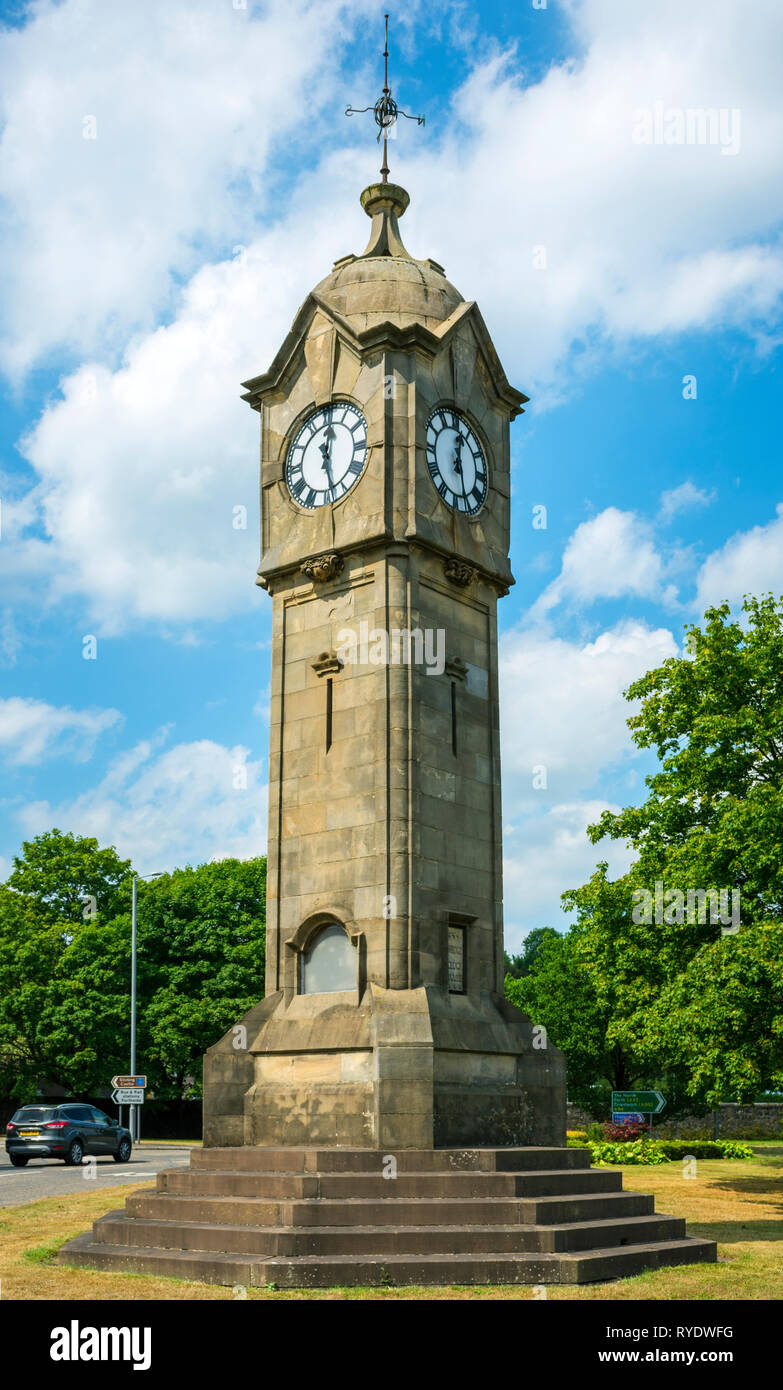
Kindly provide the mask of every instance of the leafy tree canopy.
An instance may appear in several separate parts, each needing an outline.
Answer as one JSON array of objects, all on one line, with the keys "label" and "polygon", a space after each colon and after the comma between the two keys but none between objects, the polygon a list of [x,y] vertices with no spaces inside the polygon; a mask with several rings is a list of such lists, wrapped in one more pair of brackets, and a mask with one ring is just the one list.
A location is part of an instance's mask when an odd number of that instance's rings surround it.
[{"label": "leafy tree canopy", "polygon": [[[519,981],[519,1002],[539,1021],[552,1020],[552,1036],[566,1051],[575,1076],[588,1061],[601,1019],[605,1021],[605,1048],[618,1049],[631,1075],[675,1076],[695,1102],[714,1104],[728,1095],[744,1101],[783,1081],[783,979],[780,966],[783,907],[783,601],[769,596],[745,599],[740,620],[732,620],[728,603],[708,610],[702,627],[687,627],[686,656],[670,659],[632,684],[625,695],[642,704],[628,721],[638,747],[655,749],[660,766],[647,780],[648,795],[643,805],[606,813],[588,830],[594,844],[605,835],[628,842],[638,856],[627,874],[612,882],[602,862],[585,885],[563,894],[563,902],[577,917],[559,954],[548,945],[529,979]],[[698,894],[740,891],[740,927],[724,936],[724,922],[672,905],[671,893]],[[652,895],[659,884],[661,916],[643,917],[638,896],[642,889]],[[593,1051],[595,1075],[606,1076],[606,1063]],[[588,983],[580,994],[580,969]]]},{"label": "leafy tree canopy", "polygon": [[52,920],[74,923],[89,915],[98,915],[105,920],[116,914],[129,901],[130,861],[120,859],[113,847],[101,849],[96,839],[60,832],[56,828],[22,844],[22,853],[14,858],[14,867],[6,884],[33,902]]},{"label": "leafy tree canopy", "polygon": [[544,941],[551,935],[558,936],[557,932],[551,927],[533,928],[524,939],[522,952],[512,956],[505,952],[505,973],[515,979],[520,979],[530,974]]},{"label": "leafy tree canopy", "polygon": [[[94,1095],[117,1072],[126,1072],[129,1060],[131,942],[130,866],[95,841],[51,831],[24,846],[6,885],[0,885],[0,1085],[6,1094],[28,1099],[41,1081],[57,1082],[73,1095]],[[264,993],[265,859],[230,860],[179,870],[138,886],[138,952],[137,1065],[149,1074],[151,1086],[159,1097],[180,1097],[187,1088],[199,1091],[202,1053]],[[82,900],[97,899],[97,915]]]},{"label": "leafy tree canopy", "polygon": [[628,722],[638,747],[656,749],[661,769],[646,780],[650,794],[642,806],[606,813],[588,831],[594,843],[605,835],[628,840],[638,854],[636,877],[641,884],[665,878],[668,887],[740,888],[742,921],[779,920],[783,917],[783,602],[767,597],[744,600],[745,622],[731,620],[729,604],[707,610],[704,628],[686,627],[688,655],[669,659],[630,686],[626,698],[642,701],[641,708]]}]

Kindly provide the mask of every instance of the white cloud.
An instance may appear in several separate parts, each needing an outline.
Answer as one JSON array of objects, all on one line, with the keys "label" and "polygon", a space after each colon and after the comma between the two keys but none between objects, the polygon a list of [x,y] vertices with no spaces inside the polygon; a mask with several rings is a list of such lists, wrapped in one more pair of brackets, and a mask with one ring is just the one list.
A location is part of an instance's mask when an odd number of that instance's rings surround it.
[{"label": "white cloud", "polygon": [[663,521],[668,522],[681,512],[690,508],[707,506],[714,500],[715,494],[714,490],[710,492],[697,488],[691,481],[687,480],[676,488],[662,492],[660,503],[660,514]]},{"label": "white cloud", "polygon": [[608,861],[610,878],[620,876],[631,863],[631,854],[621,842],[603,841],[594,847],[587,838],[586,827],[598,820],[605,808],[616,811],[620,808],[604,800],[587,800],[555,804],[544,814],[527,818],[519,827],[518,833],[506,840],[504,848],[504,908],[506,949],[512,952],[519,949],[525,933],[534,927],[547,926],[564,929],[573,918],[563,913],[560,897],[567,889],[577,888],[589,878],[600,859]]},{"label": "white cloud", "polygon": [[608,507],[596,516],[578,526],[566,545],[559,576],[547,587],[534,606],[534,613],[545,613],[565,599],[583,605],[601,598],[616,598],[627,595],[671,602],[676,595],[675,587],[663,585],[664,564],[655,544],[649,524],[635,513]]},{"label": "white cloud", "polygon": [[97,739],[106,731],[121,722],[123,716],[115,709],[76,711],[66,706],[56,707],[43,701],[16,697],[0,700],[0,748],[10,765],[31,765],[56,756],[69,756],[84,762],[92,756]]},{"label": "white cloud", "polygon": [[[609,801],[600,799],[601,783],[612,776],[614,789],[624,784],[632,801],[638,779],[635,769],[646,760],[632,742],[626,723],[634,708],[622,695],[633,680],[678,652],[675,640],[666,628],[653,629],[640,622],[625,621],[586,643],[569,642],[538,629],[514,630],[500,639],[501,728],[503,757],[504,856],[504,898],[509,943],[518,946],[521,931],[543,925],[565,926],[559,903],[560,893],[585,881],[600,858],[608,858],[613,875],[624,871],[630,859],[624,846],[607,841],[593,847],[585,833],[586,825],[597,820]],[[546,786],[534,786],[534,769],[545,768]]]},{"label": "white cloud", "polygon": [[[43,230],[16,236],[8,268],[22,285],[9,351],[18,364],[64,336],[96,348],[96,359],[70,375],[30,436],[25,450],[40,479],[27,520],[41,525],[4,554],[20,573],[49,577],[48,600],[68,594],[86,599],[93,625],[112,632],[139,621],[189,622],[241,611],[255,602],[257,420],[238,399],[238,381],[266,368],[305,293],[328,271],[334,257],[362,247],[365,230],[356,195],[374,173],[374,146],[335,151],[270,204],[268,183],[250,177],[281,132],[279,104],[292,109],[337,42],[334,5],[276,4],[263,21],[199,0],[198,10],[141,2],[116,12],[91,0],[45,1],[39,23],[8,41],[19,74],[10,81],[8,138],[20,142],[10,171],[18,218]],[[466,295],[479,300],[511,378],[540,397],[566,390],[570,370],[589,371],[604,354],[659,334],[720,324],[768,336],[781,290],[783,254],[774,237],[783,185],[777,53],[783,20],[777,0],[756,0],[751,13],[725,0],[616,6],[589,0],[569,5],[581,54],[525,88],[515,56],[480,49],[475,68],[454,100],[452,119],[393,145],[394,171],[414,197],[402,228],[412,254],[437,256]],[[550,600],[632,594],[666,600],[659,556],[642,522],[612,508],[577,531]],[[729,160],[712,147],[641,147],[632,141],[633,111],[657,102],[740,107],[744,129],[741,153]],[[60,148],[93,80],[118,122],[130,151],[132,210],[108,133],[65,156]],[[198,271],[171,305],[167,326],[141,332],[168,289],[170,264],[183,276],[216,237],[229,243],[261,207],[273,214],[263,232],[243,235],[248,251]],[[138,329],[116,371],[101,361],[103,307],[123,342],[130,322]],[[113,162],[106,179],[78,178],[69,202],[75,160],[93,157]],[[44,136],[53,142],[24,202],[22,172]],[[232,507],[248,505],[248,531],[231,529]],[[65,170],[52,193],[46,171],[57,156]],[[533,268],[535,246],[546,247],[547,269]],[[231,188],[247,179],[241,215]],[[354,0],[344,23],[353,25],[363,6]],[[78,51],[87,25],[92,39],[87,57]],[[312,101],[331,99],[332,88],[317,88]],[[138,74],[138,93],[128,96],[129,73]],[[49,94],[35,118],[34,92]],[[76,218],[78,236],[57,232]],[[141,168],[154,144],[153,173]]]},{"label": "white cloud", "polygon": [[[734,0],[661,0],[654,7],[640,0],[574,3],[567,5],[582,44],[579,59],[551,69],[537,85],[523,88],[513,62],[502,55],[478,67],[454,102],[454,119],[436,167],[428,167],[425,155],[415,157],[417,182],[441,216],[440,257],[458,285],[480,301],[503,357],[523,387],[557,392],[564,383],[553,371],[574,342],[583,350],[575,366],[635,339],[721,324],[761,330],[778,316],[783,277],[783,249],[777,235],[783,176],[778,154],[783,127],[776,56],[783,36],[783,14],[776,0],[758,0],[752,16]],[[743,141],[739,155],[726,159],[712,146],[641,146],[633,142],[634,111],[660,102],[673,106],[741,108]],[[546,269],[534,269],[532,250],[546,248]],[[417,200],[411,210],[419,225],[424,220]]]},{"label": "white cloud", "polygon": [[229,748],[207,740],[179,744],[159,752],[166,737],[166,730],[154,740],[145,741],[115,760],[99,784],[72,800],[53,806],[46,802],[29,803],[18,816],[25,834],[33,837],[54,825],[66,831],[97,837],[102,844],[114,844],[122,857],[130,857],[139,871],[152,872],[229,856],[243,858],[265,853],[267,797],[262,760],[253,761],[245,747]]},{"label": "white cloud", "polygon": [[745,532],[737,533],[706,559],[698,575],[696,603],[701,613],[710,605],[717,605],[726,600],[735,605],[739,604],[745,594],[760,595],[771,590],[776,596],[783,595],[783,502],[776,507],[776,518],[764,525],[758,525]]},{"label": "white cloud", "polygon": [[18,653],[22,645],[22,640],[15,623],[13,611],[10,607],[5,607],[0,615],[0,655],[6,665],[11,666],[15,664]]},{"label": "white cloud", "polygon": [[[87,364],[62,382],[62,398],[51,402],[23,446],[40,479],[35,495],[39,518],[52,540],[46,564],[37,539],[29,562],[24,541],[8,547],[0,564],[49,572],[50,598],[84,594],[89,600],[89,620],[102,632],[117,632],[140,620],[189,623],[263,605],[254,581],[258,558],[258,416],[240,399],[241,381],[265,368],[288,330],[294,305],[327,268],[323,262],[358,239],[354,231],[363,217],[355,197],[355,180],[337,170],[344,185],[343,213],[329,224],[330,251],[325,252],[323,226],[309,215],[310,198],[302,195],[291,213],[291,225],[268,233],[235,259],[202,269],[186,287],[176,321],[137,341],[129,350],[125,364],[115,372],[97,363]],[[234,529],[235,506],[246,507],[247,528]],[[296,258],[289,257],[294,225],[300,227]]]},{"label": "white cloud", "polygon": [[326,105],[339,105],[343,81],[339,61],[346,37],[369,8],[366,0],[271,0],[262,8],[233,6],[229,0],[134,0],[133,4],[107,4],[102,0],[35,0],[23,26],[3,29],[0,56],[3,134],[0,185],[7,239],[0,274],[5,332],[2,361],[15,374],[59,346],[84,352],[124,345],[129,331],[151,327],[155,311],[169,311],[176,278],[192,273],[208,248],[248,240],[255,217],[274,213],[280,192],[269,166],[282,139],[292,140],[301,125],[312,127]]},{"label": "white cloud", "polygon": [[[664,628],[654,629],[639,621],[624,621],[586,643],[570,642],[536,628],[510,631],[500,641],[500,688],[504,778],[503,799],[505,818],[512,819],[523,809],[528,811],[553,801],[570,801],[594,787],[601,773],[621,761],[638,755],[625,722],[634,710],[622,693],[636,678],[678,652],[672,633]],[[533,788],[534,767],[546,768],[546,789]]]}]

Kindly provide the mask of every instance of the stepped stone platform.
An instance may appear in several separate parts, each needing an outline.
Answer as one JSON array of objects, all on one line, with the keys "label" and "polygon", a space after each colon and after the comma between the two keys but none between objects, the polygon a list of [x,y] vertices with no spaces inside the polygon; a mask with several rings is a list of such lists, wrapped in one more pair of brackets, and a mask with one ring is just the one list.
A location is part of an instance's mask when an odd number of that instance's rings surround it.
[{"label": "stepped stone platform", "polygon": [[588,1149],[544,1148],[403,1150],[394,1155],[366,1149],[240,1147],[192,1150],[188,1169],[168,1169],[157,1176],[157,1190],[129,1196],[124,1209],[109,1213],[60,1251],[59,1263],[170,1276],[229,1285],[293,1287],[472,1284],[576,1284],[616,1279],[658,1267],[717,1260],[716,1243],[686,1236],[684,1220],[654,1213],[653,1197],[622,1191],[622,1174],[610,1169],[592,1169]]}]

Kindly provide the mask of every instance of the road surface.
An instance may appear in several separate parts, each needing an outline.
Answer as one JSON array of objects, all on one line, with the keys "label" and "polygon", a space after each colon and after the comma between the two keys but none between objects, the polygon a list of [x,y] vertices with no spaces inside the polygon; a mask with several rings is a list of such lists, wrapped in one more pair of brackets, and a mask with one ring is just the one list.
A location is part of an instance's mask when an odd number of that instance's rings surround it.
[{"label": "road surface", "polygon": [[86,1158],[81,1168],[67,1167],[63,1162],[51,1159],[32,1160],[25,1168],[13,1168],[3,1146],[0,1152],[0,1207],[24,1204],[41,1198],[103,1188],[116,1187],[153,1180],[159,1171],[170,1166],[186,1166],[189,1162],[190,1146],[156,1145],[151,1141],[135,1149],[128,1164],[118,1164],[109,1156]]}]

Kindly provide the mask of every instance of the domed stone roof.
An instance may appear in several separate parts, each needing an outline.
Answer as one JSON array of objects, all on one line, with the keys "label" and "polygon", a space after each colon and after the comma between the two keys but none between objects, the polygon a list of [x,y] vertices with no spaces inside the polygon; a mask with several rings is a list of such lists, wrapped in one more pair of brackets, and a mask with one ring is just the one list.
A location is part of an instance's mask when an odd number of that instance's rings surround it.
[{"label": "domed stone roof", "polygon": [[316,286],[314,293],[358,331],[389,321],[403,328],[417,323],[434,330],[465,300],[435,261],[413,259],[402,244],[397,221],[410,203],[407,191],[389,183],[372,185],[361,194],[362,206],[373,221],[368,245],[361,256],[348,256],[337,262],[332,272]]}]

